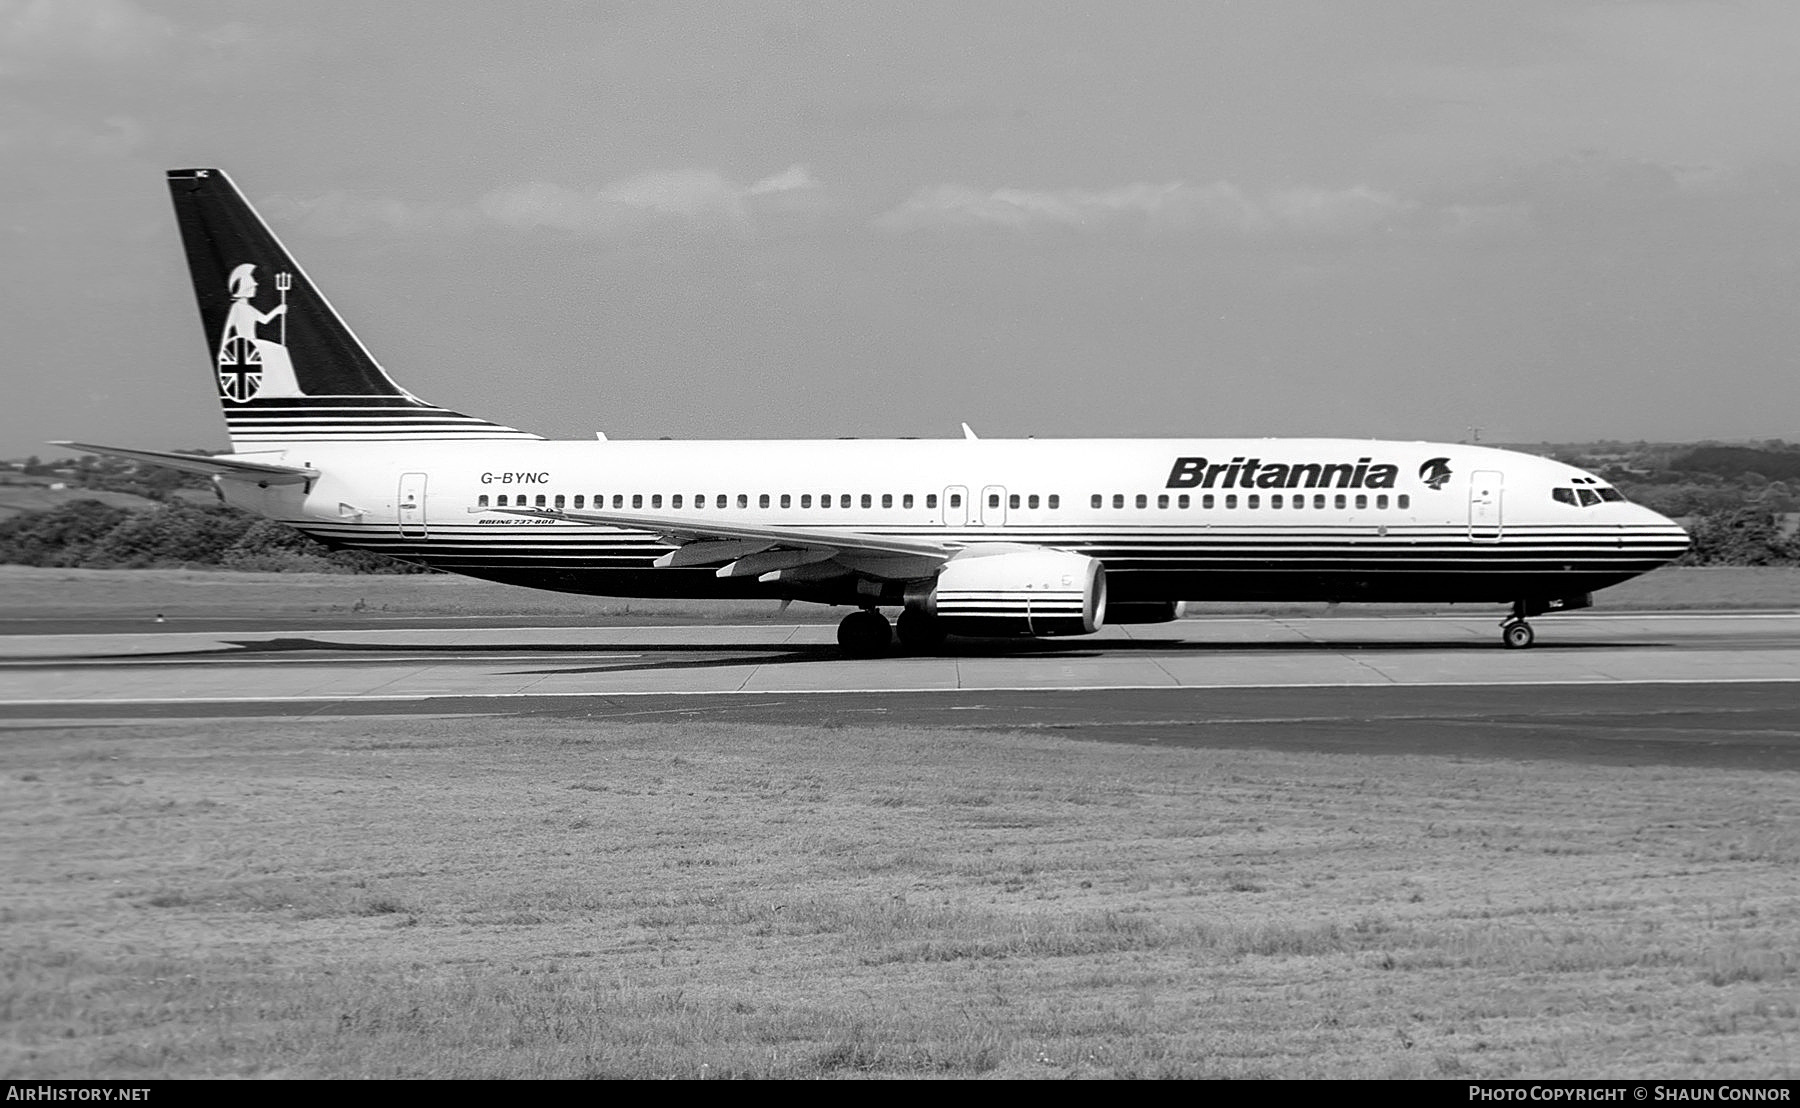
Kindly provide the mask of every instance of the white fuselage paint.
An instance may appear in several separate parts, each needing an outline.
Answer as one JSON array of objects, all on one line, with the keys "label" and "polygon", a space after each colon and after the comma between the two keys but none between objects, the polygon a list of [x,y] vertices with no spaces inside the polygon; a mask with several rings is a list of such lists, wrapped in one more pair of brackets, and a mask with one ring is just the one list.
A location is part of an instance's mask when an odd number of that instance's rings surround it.
[{"label": "white fuselage paint", "polygon": [[[1557,500],[1553,489],[1608,489],[1592,475],[1551,459],[1479,446],[1344,439],[1126,440],[963,440],[292,442],[239,457],[318,469],[323,475],[307,486],[218,481],[228,500],[336,543],[376,550],[474,576],[600,595],[779,596],[793,591],[749,577],[720,578],[711,567],[654,569],[650,562],[674,548],[652,532],[482,511],[506,497],[508,507],[605,507],[678,520],[924,537],[957,545],[1013,543],[1079,551],[1105,563],[1114,601],[1226,599],[1512,600],[1576,595],[1641,574],[1680,555],[1688,541],[1678,526],[1652,511],[1617,499],[1590,504]],[[1302,466],[1348,466],[1318,474]]]}]

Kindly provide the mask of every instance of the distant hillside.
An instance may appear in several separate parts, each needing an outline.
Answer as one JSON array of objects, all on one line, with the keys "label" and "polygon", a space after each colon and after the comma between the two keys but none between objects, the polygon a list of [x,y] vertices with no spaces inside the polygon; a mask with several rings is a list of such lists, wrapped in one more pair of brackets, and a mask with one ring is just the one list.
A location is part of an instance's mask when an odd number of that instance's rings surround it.
[{"label": "distant hillside", "polygon": [[156,507],[156,502],[147,498],[127,493],[97,490],[70,485],[61,489],[51,486],[62,482],[41,481],[25,478],[19,483],[0,483],[0,519],[9,519],[24,513],[56,509],[79,500],[98,501],[109,506],[135,511]]},{"label": "distant hillside", "polygon": [[1768,479],[1785,481],[1800,478],[1800,449],[1773,450],[1742,446],[1710,445],[1695,448],[1669,458],[1668,468],[1676,471],[1710,474],[1726,478],[1736,478],[1752,472]]}]

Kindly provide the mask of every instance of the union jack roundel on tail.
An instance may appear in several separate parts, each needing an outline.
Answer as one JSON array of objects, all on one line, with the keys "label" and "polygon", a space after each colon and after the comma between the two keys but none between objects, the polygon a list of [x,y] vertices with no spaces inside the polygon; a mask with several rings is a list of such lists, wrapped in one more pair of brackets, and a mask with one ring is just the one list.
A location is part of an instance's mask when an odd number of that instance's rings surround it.
[{"label": "union jack roundel on tail", "polygon": [[219,358],[218,377],[222,393],[233,401],[246,402],[256,395],[262,381],[262,358],[253,341],[244,337],[233,337],[222,345]]}]

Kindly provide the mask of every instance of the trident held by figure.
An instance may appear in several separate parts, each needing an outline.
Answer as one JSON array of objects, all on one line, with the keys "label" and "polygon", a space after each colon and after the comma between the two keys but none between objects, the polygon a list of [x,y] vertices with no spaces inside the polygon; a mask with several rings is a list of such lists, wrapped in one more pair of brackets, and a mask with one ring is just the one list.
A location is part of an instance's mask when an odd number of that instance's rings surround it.
[{"label": "trident held by figure", "polygon": [[292,285],[292,276],[290,272],[283,271],[276,275],[275,284],[281,295],[281,308],[285,309],[281,312],[280,329],[280,344],[286,347],[286,330],[287,314],[285,310],[287,302],[287,294]]}]

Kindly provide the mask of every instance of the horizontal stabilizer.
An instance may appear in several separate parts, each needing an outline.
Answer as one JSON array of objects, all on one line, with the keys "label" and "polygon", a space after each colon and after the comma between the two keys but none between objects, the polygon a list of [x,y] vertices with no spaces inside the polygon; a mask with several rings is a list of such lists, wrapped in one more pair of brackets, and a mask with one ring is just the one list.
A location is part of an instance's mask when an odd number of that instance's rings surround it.
[{"label": "horizontal stabilizer", "polygon": [[312,480],[321,475],[319,470],[308,468],[241,460],[227,456],[212,456],[96,445],[69,441],[54,441],[48,444],[211,476],[225,476],[272,484],[299,483]]}]

